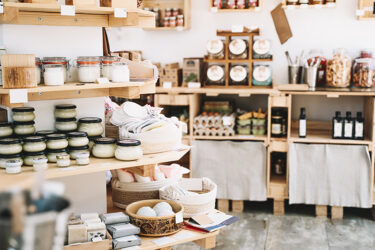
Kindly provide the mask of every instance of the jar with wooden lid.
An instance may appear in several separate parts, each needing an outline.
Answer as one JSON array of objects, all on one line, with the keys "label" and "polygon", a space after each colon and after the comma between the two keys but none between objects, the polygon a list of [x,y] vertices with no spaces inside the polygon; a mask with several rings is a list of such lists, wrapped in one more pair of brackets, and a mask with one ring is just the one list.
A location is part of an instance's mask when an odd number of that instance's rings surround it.
[{"label": "jar with wooden lid", "polygon": [[231,85],[248,85],[248,73],[247,66],[239,65],[235,65],[231,67],[229,76]]},{"label": "jar with wooden lid", "polygon": [[340,49],[336,50],[332,59],[327,61],[326,80],[327,86],[332,87],[341,88],[350,86],[351,76],[351,69],[352,63],[351,58],[347,55],[345,50],[343,49]]},{"label": "jar with wooden lid", "polygon": [[212,40],[208,41],[206,48],[208,53],[208,57],[212,59],[224,59],[224,43],[223,41],[219,39],[214,39],[216,40]]},{"label": "jar with wooden lid", "polygon": [[271,43],[269,40],[263,39],[256,39],[253,44],[253,58],[256,59],[271,59],[272,57],[271,47]]},{"label": "jar with wooden lid", "polygon": [[100,69],[100,57],[92,56],[88,56],[86,57],[79,57],[77,58],[78,76],[79,81],[83,83],[94,83],[98,77],[99,79],[101,74]]},{"label": "jar with wooden lid", "polygon": [[43,67],[45,71],[46,64],[47,65],[61,65],[63,73],[64,82],[66,82],[68,78],[69,64],[69,63],[66,57],[44,57],[43,60]]},{"label": "jar with wooden lid", "polygon": [[106,78],[111,81],[112,79],[112,75],[113,63],[119,62],[119,58],[115,56],[104,56],[102,57],[101,58],[102,67],[101,72],[102,76]]},{"label": "jar with wooden lid", "polygon": [[220,65],[212,65],[208,67],[207,72],[207,85],[225,85],[225,73],[224,66]]},{"label": "jar with wooden lid", "polygon": [[268,86],[272,84],[272,71],[270,66],[269,65],[265,65],[259,64],[258,65],[254,65],[252,76],[252,84],[255,86]]},{"label": "jar with wooden lid", "polygon": [[248,57],[247,48],[247,41],[246,41],[242,39],[233,39],[229,44],[229,46],[230,58],[235,59],[245,59]]}]

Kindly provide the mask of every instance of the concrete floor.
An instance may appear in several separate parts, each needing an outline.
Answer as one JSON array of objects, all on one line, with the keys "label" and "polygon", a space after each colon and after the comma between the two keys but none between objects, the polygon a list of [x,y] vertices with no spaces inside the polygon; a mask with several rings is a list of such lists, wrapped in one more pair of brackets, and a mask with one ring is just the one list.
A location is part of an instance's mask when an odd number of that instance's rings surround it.
[{"label": "concrete floor", "polygon": [[[344,209],[344,219],[333,221],[329,219],[315,218],[315,207],[302,205],[294,206],[286,206],[286,216],[272,216],[272,201],[264,203],[245,203],[245,211],[240,214],[236,214],[241,220],[232,225],[225,228],[217,238],[217,247],[214,249],[227,250],[256,250],[260,249],[273,250],[368,250],[375,249],[375,223],[371,217],[371,210],[363,209]],[[196,250],[201,249],[193,243],[176,246],[174,250]]]}]

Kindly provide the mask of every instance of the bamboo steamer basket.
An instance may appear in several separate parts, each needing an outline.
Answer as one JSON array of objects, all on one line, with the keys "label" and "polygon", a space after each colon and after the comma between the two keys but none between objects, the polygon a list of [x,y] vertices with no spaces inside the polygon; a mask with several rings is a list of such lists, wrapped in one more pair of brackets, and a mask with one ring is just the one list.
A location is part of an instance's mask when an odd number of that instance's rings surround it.
[{"label": "bamboo steamer basket", "polygon": [[[130,218],[130,222],[134,225],[140,228],[140,235],[147,236],[156,237],[167,236],[176,233],[181,230],[183,225],[183,221],[176,223],[176,217],[182,216],[183,212],[183,206],[178,203],[173,201],[165,200],[153,199],[155,200],[149,200],[139,201],[131,204],[126,207],[126,212]],[[150,217],[140,216],[136,214],[139,208],[146,206],[152,207],[160,202],[166,202],[170,204],[175,214],[174,215],[159,217]]]}]

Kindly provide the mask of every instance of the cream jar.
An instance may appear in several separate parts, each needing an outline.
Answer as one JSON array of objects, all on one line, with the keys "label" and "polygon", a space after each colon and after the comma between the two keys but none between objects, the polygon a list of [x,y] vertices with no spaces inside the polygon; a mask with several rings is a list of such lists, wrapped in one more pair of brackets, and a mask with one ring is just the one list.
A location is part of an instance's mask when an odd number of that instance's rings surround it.
[{"label": "cream jar", "polygon": [[0,138],[8,137],[12,135],[13,134],[13,130],[11,124],[7,122],[0,122]]},{"label": "cream jar", "polygon": [[45,138],[42,136],[28,136],[30,137],[25,137],[23,140],[23,151],[26,152],[37,152],[44,151],[46,148]]},{"label": "cream jar", "polygon": [[40,171],[47,170],[48,168],[47,159],[44,157],[37,157],[33,159],[33,165],[34,171]]},{"label": "cream jar", "polygon": [[7,162],[5,161],[12,160],[19,160],[23,161],[22,160],[21,154],[9,154],[5,155],[0,155],[0,168],[1,168],[5,169],[6,167],[5,163]]},{"label": "cream jar", "polygon": [[64,67],[61,65],[45,65],[44,68],[44,72],[43,76],[44,80],[44,84],[47,86],[59,86],[64,85],[65,80],[66,78],[66,74],[64,71]]},{"label": "cream jar", "polygon": [[64,149],[48,150],[47,152],[47,156],[48,162],[55,163],[57,162],[57,158],[55,158],[59,155],[68,155],[67,150],[65,147]]},{"label": "cream jar", "polygon": [[78,76],[79,82],[88,83],[94,83],[98,77],[99,79],[100,77],[101,72],[100,65],[100,57],[89,56],[87,57],[78,57],[77,61],[78,71]]},{"label": "cream jar", "polygon": [[20,122],[27,122],[32,121],[35,119],[35,115],[34,113],[35,109],[32,107],[19,107],[15,108],[12,108],[12,117],[13,121]]},{"label": "cream jar", "polygon": [[71,118],[75,118],[77,114],[76,109],[76,105],[72,104],[61,104],[55,106],[55,110],[54,114],[56,118],[60,118],[64,119]]},{"label": "cream jar", "polygon": [[62,155],[61,154],[56,156],[57,162],[57,166],[60,167],[69,167],[70,165],[70,156],[68,154]]},{"label": "cream jar", "polygon": [[61,134],[54,134],[48,135],[46,136],[47,142],[47,148],[50,150],[64,149],[68,147],[68,141],[66,136],[67,135],[59,133]]},{"label": "cream jar", "polygon": [[89,142],[88,147],[89,145],[89,149],[91,152],[94,144],[95,139],[100,138],[102,138],[102,136],[91,136],[93,137],[88,136]]},{"label": "cream jar", "polygon": [[79,165],[88,165],[90,163],[90,159],[89,158],[90,154],[88,153],[80,153],[76,154],[76,164]]},{"label": "cream jar", "polygon": [[116,144],[116,139],[112,138],[105,137],[103,138],[99,138],[94,140],[94,144],[92,150],[93,157],[94,156],[98,158],[112,158],[115,156]]},{"label": "cream jar", "polygon": [[129,77],[130,79],[128,64],[124,62],[117,62],[112,64],[112,82],[117,82],[115,83],[124,82],[129,82]]},{"label": "cream jar", "polygon": [[20,139],[16,138],[3,138],[5,139],[0,139],[0,155],[9,155],[18,154],[22,152],[22,147]]},{"label": "cream jar", "polygon": [[39,130],[41,131],[37,131],[36,134],[37,135],[46,137],[47,135],[54,134],[57,132],[53,130]]},{"label": "cream jar", "polygon": [[82,132],[86,132],[88,136],[99,136],[103,134],[104,130],[102,123],[101,124],[102,120],[101,118],[91,117],[85,117],[87,118],[83,118],[79,119],[78,124],[78,131]]},{"label": "cream jar", "polygon": [[74,160],[78,157],[76,156],[83,153],[87,153],[90,154],[89,148],[88,146],[85,146],[81,147],[70,147],[69,150],[70,158]]},{"label": "cream jar", "polygon": [[76,118],[67,118],[69,119],[56,118],[55,125],[55,127],[58,131],[68,133],[66,132],[71,132],[76,130],[77,129],[77,125]]},{"label": "cream jar", "polygon": [[140,159],[143,155],[143,152],[141,146],[141,142],[138,140],[131,139],[127,139],[127,140],[118,141],[117,144],[117,148],[115,152],[115,155],[116,159],[124,161],[131,161]]},{"label": "cream jar", "polygon": [[111,81],[112,79],[112,68],[113,63],[118,62],[118,57],[112,56],[104,56],[101,58],[102,66],[102,77],[104,77]]},{"label": "cream jar", "polygon": [[63,81],[66,82],[68,78],[69,64],[67,59],[65,58],[67,57],[44,57],[43,60],[43,67],[45,68],[51,65],[58,65],[62,67],[63,75]]},{"label": "cream jar", "polygon": [[22,160],[7,160],[5,163],[6,169],[6,173],[9,174],[16,174],[21,173]]},{"label": "cream jar", "polygon": [[68,138],[68,142],[70,147],[78,147],[85,146],[89,144],[89,140],[86,132],[71,132],[67,134]]},{"label": "cream jar", "polygon": [[45,155],[44,151],[40,151],[42,152],[31,152],[33,153],[26,152],[24,153],[24,157],[23,162],[24,160],[24,165],[29,166],[33,166],[33,163],[34,159],[44,158],[46,161],[47,163],[47,159]]},{"label": "cream jar", "polygon": [[33,135],[35,132],[35,125],[34,127],[35,122],[33,121],[30,121],[26,122],[15,122],[13,123],[14,127],[14,133],[17,135],[22,136],[26,136]]}]

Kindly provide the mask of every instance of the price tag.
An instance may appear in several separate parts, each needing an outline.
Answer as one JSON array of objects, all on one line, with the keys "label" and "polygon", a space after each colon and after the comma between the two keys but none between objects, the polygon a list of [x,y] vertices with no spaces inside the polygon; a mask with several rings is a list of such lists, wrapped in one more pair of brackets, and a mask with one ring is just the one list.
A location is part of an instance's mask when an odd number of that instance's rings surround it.
[{"label": "price tag", "polygon": [[97,78],[96,81],[98,84],[109,84],[110,83],[108,79],[109,78],[102,77],[104,78]]},{"label": "price tag", "polygon": [[336,7],[336,3],[326,3],[326,6],[332,8]]},{"label": "price tag", "polygon": [[356,15],[359,16],[364,16],[365,15],[365,11],[363,10],[356,10]]},{"label": "price tag", "polygon": [[313,6],[315,7],[313,8],[317,9],[321,9],[323,6],[321,4],[317,4]]},{"label": "price tag", "polygon": [[301,4],[300,7],[301,9],[305,9],[308,8],[308,4]]},{"label": "price tag", "polygon": [[75,6],[73,5],[61,5],[61,15],[66,16],[75,16]]},{"label": "price tag", "polygon": [[295,6],[293,5],[287,5],[286,9],[287,8],[289,10],[295,9]]},{"label": "price tag", "polygon": [[172,82],[163,82],[163,88],[169,89],[172,88]]},{"label": "price tag", "polygon": [[255,6],[254,11],[258,12],[262,9],[260,7],[256,7]]},{"label": "price tag", "polygon": [[126,8],[114,8],[114,17],[117,18],[126,18],[127,16],[127,12]]},{"label": "price tag", "polygon": [[232,25],[231,30],[233,33],[239,33],[243,32],[244,28],[244,26],[242,25],[234,24],[236,25]]},{"label": "price tag", "polygon": [[60,168],[60,171],[72,171],[77,169],[73,167],[67,167],[65,168]]},{"label": "price tag", "polygon": [[3,14],[4,13],[4,9],[3,4],[4,3],[0,2],[0,14]]},{"label": "price tag", "polygon": [[201,83],[199,82],[188,82],[188,88],[200,88],[201,87]]},{"label": "price tag", "polygon": [[175,218],[175,222],[176,224],[184,222],[183,221],[183,215],[181,211],[177,213],[176,212]]},{"label": "price tag", "polygon": [[183,27],[181,26],[179,26],[175,29],[178,31],[183,31]]},{"label": "price tag", "polygon": [[10,103],[27,103],[28,101],[28,90],[26,89],[10,89],[9,91]]},{"label": "price tag", "polygon": [[211,12],[217,13],[218,12],[218,8],[216,7],[211,7]]}]

